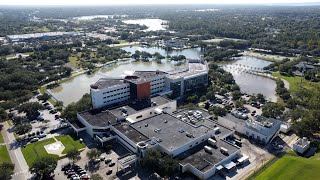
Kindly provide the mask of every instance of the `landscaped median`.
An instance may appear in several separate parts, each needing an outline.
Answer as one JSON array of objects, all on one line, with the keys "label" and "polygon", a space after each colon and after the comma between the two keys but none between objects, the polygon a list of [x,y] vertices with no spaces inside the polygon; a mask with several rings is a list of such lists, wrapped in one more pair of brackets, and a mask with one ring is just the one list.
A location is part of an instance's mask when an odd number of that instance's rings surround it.
[{"label": "landscaped median", "polygon": [[9,154],[5,145],[0,145],[0,163],[5,162],[11,162],[11,160]]},{"label": "landscaped median", "polygon": [[22,148],[22,152],[28,165],[30,166],[37,158],[50,156],[54,157],[58,159],[63,157],[65,156],[61,156],[52,154],[48,154],[47,150],[43,146],[49,145],[58,141],[59,141],[63,144],[64,148],[62,155],[64,155],[70,150],[75,148],[79,150],[80,150],[85,147],[85,145],[75,138],[69,135],[62,135],[54,138],[52,138],[41,141],[36,142],[29,144],[24,148]]}]

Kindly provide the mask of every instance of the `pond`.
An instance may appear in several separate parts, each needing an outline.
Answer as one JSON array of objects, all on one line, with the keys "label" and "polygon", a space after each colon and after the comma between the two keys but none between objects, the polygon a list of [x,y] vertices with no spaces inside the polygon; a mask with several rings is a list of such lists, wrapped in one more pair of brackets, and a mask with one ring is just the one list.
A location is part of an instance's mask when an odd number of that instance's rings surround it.
[{"label": "pond", "polygon": [[165,30],[167,26],[168,25],[163,25],[168,22],[167,21],[159,19],[137,19],[133,20],[124,20],[123,22],[127,24],[135,24],[144,25],[148,27],[149,28],[145,31],[152,31]]},{"label": "pond", "polygon": [[241,91],[251,95],[260,93],[264,95],[265,96],[267,100],[272,100],[270,101],[276,102],[277,100],[276,91],[275,93],[276,84],[274,80],[264,77],[251,74],[244,72],[247,70],[261,70],[265,67],[272,63],[270,62],[253,57],[245,56],[243,56],[232,62],[231,62],[224,64],[224,69],[232,74],[236,82],[240,87]]}]

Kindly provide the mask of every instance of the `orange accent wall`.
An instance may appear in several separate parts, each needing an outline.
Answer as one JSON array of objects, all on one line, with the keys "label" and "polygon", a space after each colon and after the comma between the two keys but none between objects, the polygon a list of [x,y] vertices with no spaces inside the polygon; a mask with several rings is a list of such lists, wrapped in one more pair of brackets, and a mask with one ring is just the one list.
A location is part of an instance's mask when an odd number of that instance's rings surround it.
[{"label": "orange accent wall", "polygon": [[142,100],[150,97],[150,82],[144,82],[146,83],[137,84],[137,100]]}]

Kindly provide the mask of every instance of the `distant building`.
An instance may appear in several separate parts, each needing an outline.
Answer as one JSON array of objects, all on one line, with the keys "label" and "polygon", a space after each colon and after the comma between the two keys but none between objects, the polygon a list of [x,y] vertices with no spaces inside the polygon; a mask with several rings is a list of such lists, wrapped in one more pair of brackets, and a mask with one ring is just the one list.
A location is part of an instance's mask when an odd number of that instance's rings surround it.
[{"label": "distant building", "polygon": [[174,48],[181,49],[185,46],[185,42],[180,40],[174,39],[170,39],[172,40],[168,40],[164,42],[164,46],[170,48]]},{"label": "distant building", "polygon": [[14,35],[10,35],[6,36],[7,39],[12,42],[21,42],[30,41],[38,39],[45,39],[55,37],[62,37],[79,36],[84,34],[80,32],[46,32],[44,33],[38,33],[28,34]]},{"label": "distant building", "polygon": [[91,89],[90,91],[92,99],[93,108],[95,109],[114,105],[115,104],[119,104],[133,100],[140,101],[159,95],[170,95],[175,98],[182,97],[186,93],[193,90],[197,87],[204,86],[208,86],[208,71],[207,62],[200,60],[189,60],[186,68],[182,70],[165,72],[161,71],[135,71],[132,75],[117,79],[113,78],[103,78],[96,82],[95,84],[91,85]]},{"label": "distant building", "polygon": [[302,154],[308,150],[310,146],[310,141],[308,141],[306,137],[303,137],[301,140],[301,138],[299,139],[294,143],[292,147],[294,151],[296,151],[298,153]]}]

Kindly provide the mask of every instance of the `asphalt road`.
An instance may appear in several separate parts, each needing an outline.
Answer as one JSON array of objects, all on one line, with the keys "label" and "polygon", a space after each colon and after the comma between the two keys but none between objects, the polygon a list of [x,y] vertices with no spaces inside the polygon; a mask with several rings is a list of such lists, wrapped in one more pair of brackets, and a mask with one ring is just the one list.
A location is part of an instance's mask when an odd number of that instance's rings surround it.
[{"label": "asphalt road", "polygon": [[4,141],[6,144],[12,163],[16,164],[15,165],[14,174],[12,177],[13,180],[23,180],[30,179],[31,177],[31,175],[29,171],[28,172],[29,167],[26,162],[24,157],[19,146],[16,143],[15,138],[12,132],[10,132],[10,128],[8,124],[6,123],[4,123],[3,130],[3,135]]}]

